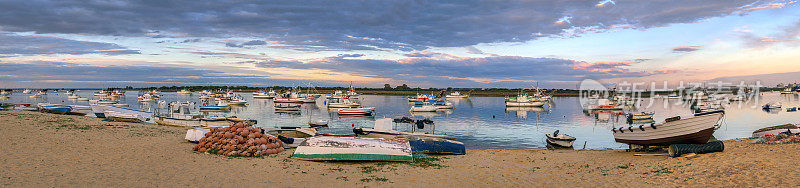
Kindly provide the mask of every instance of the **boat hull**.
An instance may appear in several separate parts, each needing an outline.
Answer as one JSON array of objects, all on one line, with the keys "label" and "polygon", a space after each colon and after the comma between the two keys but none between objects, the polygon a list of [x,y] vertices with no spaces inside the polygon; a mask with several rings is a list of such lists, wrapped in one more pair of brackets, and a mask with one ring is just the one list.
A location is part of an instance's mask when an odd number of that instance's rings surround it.
[{"label": "boat hull", "polygon": [[411,145],[408,142],[369,138],[347,137],[330,137],[324,136],[310,138],[306,140],[297,147],[292,157],[303,160],[321,161],[334,160],[350,160],[373,161],[413,161]]},{"label": "boat hull", "polygon": [[446,139],[430,138],[412,138],[409,142],[412,148],[412,151],[416,153],[441,154],[453,154],[462,155],[466,154],[466,149],[464,144],[460,142]]},{"label": "boat hull", "polygon": [[677,120],[655,125],[641,125],[617,128],[612,130],[616,142],[640,145],[659,145],[682,144],[699,144],[706,143],[710,138],[714,132],[716,124],[723,116],[725,112],[711,112],[705,114],[696,116],[691,118]]},{"label": "boat hull", "polygon": [[538,101],[526,102],[522,102],[506,101],[506,106],[515,107],[540,107],[547,103],[544,101]]}]

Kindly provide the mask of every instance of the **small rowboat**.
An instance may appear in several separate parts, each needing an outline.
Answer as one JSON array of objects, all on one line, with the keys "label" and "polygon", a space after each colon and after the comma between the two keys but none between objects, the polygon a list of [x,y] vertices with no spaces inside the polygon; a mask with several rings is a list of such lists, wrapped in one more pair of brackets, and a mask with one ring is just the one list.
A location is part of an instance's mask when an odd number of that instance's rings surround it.
[{"label": "small rowboat", "polygon": [[558,129],[552,134],[546,134],[546,142],[551,145],[555,146],[564,147],[572,147],[574,142],[577,138],[564,134],[559,134],[559,133]]},{"label": "small rowboat", "polygon": [[130,122],[139,123],[144,122],[148,120],[148,118],[136,113],[130,113],[111,111],[105,111],[104,113],[105,117],[114,121],[126,122]]},{"label": "small rowboat", "polygon": [[447,139],[424,137],[411,137],[409,141],[413,152],[417,153],[438,154],[455,154],[462,155],[466,154],[465,144],[457,141]]},{"label": "small rowboat", "polygon": [[308,123],[310,127],[324,127],[328,126],[328,121],[322,120],[316,120],[318,121],[310,122]]},{"label": "small rowboat", "polygon": [[413,161],[411,147],[408,141],[396,140],[390,140],[374,138],[350,137],[336,137],[322,136],[309,138],[302,142],[291,157],[303,160],[320,161],[345,160],[378,161]]},{"label": "small rowboat", "polygon": [[300,107],[302,105],[298,104],[285,103],[281,103],[279,104],[275,104],[275,111],[299,111],[301,110]]},{"label": "small rowboat", "polygon": [[72,111],[72,107],[68,105],[50,104],[44,103],[40,103],[38,106],[40,110],[40,111],[45,112],[59,114],[67,114],[71,112]]},{"label": "small rowboat", "polygon": [[338,114],[341,115],[369,115],[374,113],[375,107],[360,107],[356,108],[348,108],[338,109]]}]

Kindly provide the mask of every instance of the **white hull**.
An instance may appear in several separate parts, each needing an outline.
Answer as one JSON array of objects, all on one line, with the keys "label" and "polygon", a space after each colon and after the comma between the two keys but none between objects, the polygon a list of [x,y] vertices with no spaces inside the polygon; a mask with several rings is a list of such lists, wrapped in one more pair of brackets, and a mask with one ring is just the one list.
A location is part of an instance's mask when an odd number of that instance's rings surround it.
[{"label": "white hull", "polygon": [[111,106],[107,105],[102,105],[94,104],[92,105],[91,106],[92,112],[96,114],[96,115],[100,115],[104,116],[103,114],[107,111],[113,111],[130,114],[137,114],[147,119],[153,118],[152,117],[152,113],[136,110],[125,108]]},{"label": "white hull", "polygon": [[526,102],[522,102],[506,101],[506,106],[515,107],[540,107],[547,103],[544,101],[536,101]]},{"label": "white hull", "polygon": [[725,113],[714,113],[683,119],[652,125],[644,125],[618,128],[613,130],[613,136],[617,142],[632,143],[642,145],[655,145],[665,143],[674,142],[676,139],[679,140],[684,136],[703,133],[702,131],[706,131],[711,130],[711,133],[724,114]]},{"label": "white hull", "polygon": [[547,138],[549,139],[546,140],[549,144],[558,146],[563,147],[572,147],[574,142],[574,140],[572,141],[567,141],[551,139]]},{"label": "white hull", "polygon": [[434,106],[430,105],[432,106],[420,106],[422,107],[412,106],[410,110],[410,111],[415,112],[434,112],[439,109],[438,108]]}]

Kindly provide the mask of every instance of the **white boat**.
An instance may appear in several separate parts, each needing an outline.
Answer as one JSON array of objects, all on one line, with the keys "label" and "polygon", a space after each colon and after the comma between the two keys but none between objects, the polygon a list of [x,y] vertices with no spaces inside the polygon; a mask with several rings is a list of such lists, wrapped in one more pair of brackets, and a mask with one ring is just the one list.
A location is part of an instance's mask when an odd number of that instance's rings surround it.
[{"label": "white boat", "polygon": [[181,94],[191,94],[192,92],[190,90],[186,89],[182,89],[176,93]]},{"label": "white boat", "polygon": [[70,95],[66,98],[71,99],[76,99],[81,98],[77,95],[73,94]]},{"label": "white boat", "polygon": [[538,97],[529,95],[525,93],[521,93],[516,96],[517,97],[507,98],[505,99],[505,103],[507,107],[540,107],[546,104],[547,100],[543,98]]},{"label": "white boat", "polygon": [[158,96],[154,94],[148,93],[145,94],[141,96],[137,97],[140,102],[154,102],[158,100]]},{"label": "white boat", "polygon": [[327,101],[326,102],[328,108],[352,108],[359,107],[360,105],[358,102],[352,101],[348,99],[342,98],[332,98]]},{"label": "white boat", "polygon": [[375,109],[375,107],[358,107],[356,108],[342,108],[337,110],[337,113],[340,115],[370,115],[374,113]]},{"label": "white boat", "polygon": [[222,100],[218,102],[216,106],[201,106],[200,109],[202,111],[227,111],[231,109],[231,107],[226,101]]},{"label": "white boat", "polygon": [[[154,120],[157,124],[162,125],[170,126],[187,127],[204,127],[225,126],[237,121],[224,117],[210,117],[206,118],[201,114],[192,113],[191,110],[195,104],[188,102],[173,102],[169,104],[168,113],[164,114],[160,114],[154,115]],[[251,120],[243,119],[240,121],[253,121]]]},{"label": "white boat", "polygon": [[228,104],[231,105],[246,105],[247,103],[247,101],[243,98],[242,97],[237,95],[237,96],[232,97],[230,101],[228,101]]},{"label": "white boat", "polygon": [[681,97],[675,93],[669,95],[668,94],[667,99],[680,99]]},{"label": "white boat", "polygon": [[38,94],[30,95],[29,98],[42,98],[42,95],[41,95],[37,93]]},{"label": "white boat", "polygon": [[267,92],[262,91],[253,93],[253,98],[258,99],[273,99],[277,95],[275,91],[273,90],[271,90]]},{"label": "white boat", "polygon": [[463,95],[459,92],[457,91],[455,91],[451,93],[447,95],[446,94],[446,98],[467,98],[470,96],[468,95]]},{"label": "white boat", "polygon": [[328,121],[324,120],[318,120],[314,121],[309,121],[308,123],[310,127],[324,127],[328,125]]},{"label": "white boat", "polygon": [[79,105],[69,105],[72,109],[71,113],[81,114],[86,115],[86,114],[90,114],[92,113],[92,109],[91,106]]},{"label": "white boat", "polygon": [[33,91],[29,89],[25,89],[25,91],[24,89],[22,93],[25,94],[29,94]]},{"label": "white boat", "polygon": [[683,144],[700,144],[705,143],[709,140],[720,121],[724,116],[724,110],[715,111],[695,114],[693,117],[683,119],[679,116],[668,118],[665,122],[656,124],[644,125],[633,125],[626,127],[613,128],[612,130],[615,141],[622,143],[640,145],[658,145]]},{"label": "white boat", "polygon": [[374,138],[348,137],[339,137],[324,136],[320,137],[313,137],[306,140],[296,149],[292,157],[303,160],[319,161],[340,160],[346,160],[350,161],[354,160],[375,161],[413,161],[411,146],[408,141],[396,140],[389,140]]},{"label": "white boat", "polygon": [[546,134],[546,142],[551,145],[562,147],[568,147],[566,148],[572,147],[574,142],[577,138],[564,134],[559,134],[558,130],[551,134]]},{"label": "white boat", "polygon": [[762,106],[763,109],[778,109],[782,108],[782,104],[779,102],[770,102]]},{"label": "white boat", "polygon": [[433,105],[439,109],[453,109],[455,108],[454,104],[448,101],[444,100],[434,101]]},{"label": "white boat", "polygon": [[110,100],[104,99],[102,100],[100,100],[95,103],[100,104],[107,104],[105,105],[112,104],[117,104],[118,102],[114,100]]},{"label": "white boat", "polygon": [[105,111],[104,114],[107,119],[110,119],[114,121],[127,122],[132,122],[139,123],[147,121],[149,119],[145,117],[138,113],[131,113],[112,111]]},{"label": "white boat", "polygon": [[93,104],[89,105],[91,106],[92,111],[95,115],[96,116],[100,118],[106,118],[105,113],[107,111],[113,111],[128,114],[137,114],[142,117],[146,119],[148,119],[152,118],[152,113],[144,111],[127,108],[121,107],[117,107],[109,105]]},{"label": "white boat", "polygon": [[421,102],[428,101],[432,99],[435,99],[435,97],[417,93],[416,96],[411,96],[407,97],[408,101],[411,102]]},{"label": "white boat", "polygon": [[7,90],[2,90],[1,92],[0,90],[0,95],[10,95],[11,93],[11,91]]},{"label": "white boat", "polygon": [[791,88],[788,87],[786,88],[780,92],[782,93],[780,94],[794,94],[794,93]]},{"label": "white boat", "polygon": [[434,112],[438,110],[440,108],[438,108],[432,104],[427,102],[415,102],[415,104],[411,107],[409,111],[414,112]]}]

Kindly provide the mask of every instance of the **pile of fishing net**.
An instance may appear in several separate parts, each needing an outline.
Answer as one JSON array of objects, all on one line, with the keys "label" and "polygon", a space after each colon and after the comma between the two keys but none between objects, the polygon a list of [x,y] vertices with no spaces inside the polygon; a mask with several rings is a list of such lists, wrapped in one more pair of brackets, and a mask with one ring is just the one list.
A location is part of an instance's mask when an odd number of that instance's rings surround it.
[{"label": "pile of fishing net", "polygon": [[753,141],[752,143],[757,144],[779,144],[796,143],[800,143],[800,135],[796,134],[786,134],[782,133],[777,135],[772,134],[768,134],[761,137]]},{"label": "pile of fishing net", "polygon": [[243,122],[239,122],[227,127],[217,128],[212,128],[209,132],[205,133],[204,137],[199,140],[199,144],[194,147],[192,151],[203,152],[228,156],[262,156],[274,154],[284,151],[283,144],[277,137],[263,133],[262,129],[253,127],[252,125]]}]

